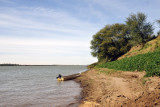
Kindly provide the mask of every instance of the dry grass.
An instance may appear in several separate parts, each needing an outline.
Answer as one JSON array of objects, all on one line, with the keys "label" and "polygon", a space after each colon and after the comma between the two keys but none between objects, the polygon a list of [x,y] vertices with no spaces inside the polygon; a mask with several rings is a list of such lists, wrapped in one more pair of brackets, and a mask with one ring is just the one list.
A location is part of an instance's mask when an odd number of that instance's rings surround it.
[{"label": "dry grass", "polygon": [[157,38],[148,42],[143,46],[145,47],[142,47],[142,45],[135,46],[131,48],[129,52],[128,52],[122,56],[118,58],[118,60],[122,59],[126,57],[136,56],[136,55],[140,54],[144,54],[150,52],[152,52],[156,50],[160,50],[160,36],[157,37]]}]

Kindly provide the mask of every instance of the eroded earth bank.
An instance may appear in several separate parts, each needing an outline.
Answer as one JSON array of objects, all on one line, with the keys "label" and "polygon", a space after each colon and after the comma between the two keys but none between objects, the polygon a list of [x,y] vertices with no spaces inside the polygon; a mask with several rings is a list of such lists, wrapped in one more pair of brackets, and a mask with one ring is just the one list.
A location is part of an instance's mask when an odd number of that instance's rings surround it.
[{"label": "eroded earth bank", "polygon": [[134,107],[139,106],[137,107],[142,107],[146,106],[147,107],[156,106],[160,106],[160,78],[158,77],[152,77],[146,78],[144,77],[145,73],[146,72],[124,72],[120,71],[112,72],[107,72],[111,70],[105,69],[93,69],[81,74],[83,75],[75,80],[80,83],[82,88],[83,88],[82,95],[82,101],[79,107],[126,107],[131,106],[129,107]]}]

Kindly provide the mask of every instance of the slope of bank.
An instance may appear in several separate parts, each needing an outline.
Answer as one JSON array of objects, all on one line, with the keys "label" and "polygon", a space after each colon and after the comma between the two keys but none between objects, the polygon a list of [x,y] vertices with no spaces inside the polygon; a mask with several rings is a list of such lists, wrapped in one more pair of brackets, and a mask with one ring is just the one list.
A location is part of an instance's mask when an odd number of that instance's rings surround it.
[{"label": "slope of bank", "polygon": [[158,37],[150,41],[147,41],[149,42],[145,43],[144,47],[143,45],[138,45],[133,47],[128,51],[130,52],[128,52],[120,57],[119,56],[118,60],[128,57],[137,56],[135,55],[144,54],[150,52],[154,52],[156,50],[160,50],[160,34]]},{"label": "slope of bank", "polygon": [[160,36],[158,36],[158,37],[148,42],[142,46],[143,45],[138,45],[134,47],[130,48],[132,49],[124,55],[119,58],[118,60],[109,62],[96,64],[96,67],[101,68],[106,68],[119,70],[126,71],[136,71],[134,70],[141,71],[146,71],[146,76],[160,76]]},{"label": "slope of bank", "polygon": [[145,72],[125,72],[112,70],[102,68],[104,69],[93,69],[86,72],[82,74],[83,75],[75,80],[80,83],[83,88],[82,95],[82,100],[81,105],[78,106],[81,107],[105,107],[112,106],[110,107],[118,106],[116,107],[123,106],[160,106],[160,101],[159,103],[160,97],[160,78],[158,77],[154,77],[144,78]]},{"label": "slope of bank", "polygon": [[[83,73],[82,73],[81,77],[80,77],[76,79],[81,85],[83,89],[82,94],[82,101],[79,107],[118,107],[125,106],[123,107],[133,106],[131,107],[140,106],[160,106],[160,77],[145,77],[148,76],[160,76],[160,36],[158,36],[158,37],[150,41],[143,45],[139,45],[131,48],[131,50],[117,60],[115,61],[104,63],[95,63],[89,66],[89,68],[95,68]],[[140,71],[142,72],[137,72]]]}]

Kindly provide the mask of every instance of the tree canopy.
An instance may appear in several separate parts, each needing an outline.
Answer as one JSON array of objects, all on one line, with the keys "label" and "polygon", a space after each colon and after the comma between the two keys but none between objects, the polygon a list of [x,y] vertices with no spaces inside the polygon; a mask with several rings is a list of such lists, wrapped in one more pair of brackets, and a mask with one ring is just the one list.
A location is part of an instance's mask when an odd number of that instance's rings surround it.
[{"label": "tree canopy", "polygon": [[[157,22],[159,25],[160,28],[160,19],[158,20],[157,21]],[[160,35],[160,30],[156,33],[159,35]]]},{"label": "tree canopy", "polygon": [[99,61],[106,60],[104,61],[109,61],[113,60],[119,56],[125,53],[128,49],[128,40],[130,39],[128,35],[128,30],[126,29],[126,25],[122,24],[120,24],[116,23],[118,24],[108,25],[107,25],[96,34],[93,36],[93,40],[91,42],[91,47],[92,51],[91,54],[95,57],[97,57]]},{"label": "tree canopy", "polygon": [[160,26],[160,20],[157,20],[157,21]]},{"label": "tree canopy", "polygon": [[152,25],[148,22],[146,21],[147,17],[145,14],[141,13],[136,13],[138,14],[132,14],[127,18],[126,23],[127,26],[129,30],[131,38],[132,38],[132,46],[133,44],[135,45],[140,43],[144,43],[150,38],[153,33],[153,29]]},{"label": "tree canopy", "polygon": [[139,13],[135,14],[131,14],[126,20],[126,24],[120,24],[118,23],[110,25],[107,25],[94,35],[93,34],[93,39],[91,42],[91,47],[90,47],[92,51],[91,52],[92,56],[97,57],[99,62],[105,61],[110,61],[114,60],[128,51],[133,44],[137,44],[146,42],[151,36],[153,32],[153,30],[152,25],[148,22],[146,22],[146,15],[142,13]]}]

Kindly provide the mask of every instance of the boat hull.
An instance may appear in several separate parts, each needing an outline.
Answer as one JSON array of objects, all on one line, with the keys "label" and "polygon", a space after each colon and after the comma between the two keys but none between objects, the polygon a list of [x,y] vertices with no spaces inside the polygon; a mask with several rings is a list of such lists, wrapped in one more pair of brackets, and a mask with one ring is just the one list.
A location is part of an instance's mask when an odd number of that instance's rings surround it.
[{"label": "boat hull", "polygon": [[58,81],[65,81],[74,79],[80,76],[80,73],[75,74],[71,75],[60,77],[62,78],[57,78]]}]

